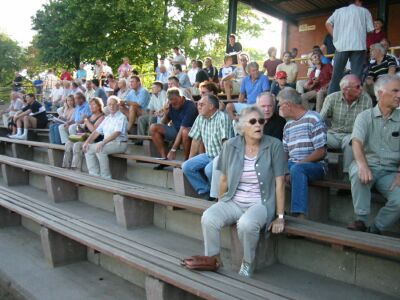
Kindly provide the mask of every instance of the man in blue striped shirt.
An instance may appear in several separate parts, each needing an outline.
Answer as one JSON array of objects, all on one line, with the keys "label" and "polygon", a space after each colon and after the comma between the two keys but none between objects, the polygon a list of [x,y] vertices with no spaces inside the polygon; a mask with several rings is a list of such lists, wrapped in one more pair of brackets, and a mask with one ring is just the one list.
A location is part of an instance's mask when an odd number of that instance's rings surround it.
[{"label": "man in blue striped shirt", "polygon": [[327,164],[325,160],[327,144],[327,129],[319,114],[316,112],[306,110],[302,105],[302,99],[295,89],[288,87],[282,90],[278,95],[279,105],[279,112],[282,117],[289,119],[284,128],[283,137],[283,146],[288,159],[289,174],[286,175],[287,182],[291,182],[291,210],[293,214],[302,218],[308,213],[308,184],[310,182],[322,179],[326,173],[327,169]]}]

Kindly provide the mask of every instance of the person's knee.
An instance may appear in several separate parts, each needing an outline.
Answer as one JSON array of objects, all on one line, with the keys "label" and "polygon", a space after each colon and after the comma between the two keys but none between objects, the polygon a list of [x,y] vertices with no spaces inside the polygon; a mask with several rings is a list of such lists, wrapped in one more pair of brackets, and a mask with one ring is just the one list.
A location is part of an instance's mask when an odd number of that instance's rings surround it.
[{"label": "person's knee", "polygon": [[207,209],[203,214],[201,218],[201,222],[202,226],[206,228],[210,228],[214,227],[215,228],[219,228],[220,226],[219,227],[216,221],[217,219],[210,211],[210,209]]},{"label": "person's knee", "polygon": [[157,133],[161,133],[161,126],[158,124],[153,124],[150,126],[149,133],[151,135],[153,135]]},{"label": "person's knee", "polygon": [[181,167],[183,172],[184,173],[186,174],[190,172],[192,169],[190,162],[190,158],[189,160],[185,161],[182,165]]},{"label": "person's knee", "polygon": [[237,228],[239,232],[246,233],[253,233],[259,231],[259,226],[255,221],[248,218],[240,218],[237,223]]},{"label": "person's knee", "polygon": [[304,173],[304,168],[299,164],[294,164],[290,169],[290,173],[292,181],[294,181],[292,180],[296,178],[295,177],[299,175]]}]

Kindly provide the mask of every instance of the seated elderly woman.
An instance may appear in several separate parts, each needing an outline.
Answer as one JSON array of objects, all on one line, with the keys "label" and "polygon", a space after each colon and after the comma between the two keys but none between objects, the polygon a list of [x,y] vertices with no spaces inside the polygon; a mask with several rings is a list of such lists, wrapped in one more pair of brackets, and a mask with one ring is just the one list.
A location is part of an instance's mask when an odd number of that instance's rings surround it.
[{"label": "seated elderly woman", "polygon": [[49,135],[50,143],[57,144],[62,144],[61,139],[59,128],[60,126],[64,127],[65,122],[72,121],[74,116],[75,107],[75,103],[73,95],[69,95],[66,99],[64,105],[58,109],[57,108],[58,117],[56,117],[52,119],[53,123],[49,126],[49,131],[50,129]]},{"label": "seated elderly woman", "polygon": [[[222,149],[217,167],[221,172],[219,201],[204,212],[201,219],[205,250],[205,255],[215,257],[220,261],[220,231],[225,226],[237,223],[238,235],[244,250],[244,255],[239,275],[250,277],[254,271],[255,253],[261,230],[265,226],[274,233],[281,233],[284,228],[284,202],[285,196],[284,177],[286,169],[282,143],[277,139],[263,134],[263,128],[265,121],[263,112],[257,107],[253,106],[242,110],[237,128],[240,135],[227,141]],[[279,216],[272,222],[276,215]]]},{"label": "seated elderly woman", "polygon": [[[99,126],[88,138],[83,145],[83,149],[85,153],[86,162],[89,174],[106,178],[111,178],[108,154],[123,153],[127,150],[127,130],[128,122],[126,117],[123,113],[119,111],[119,105],[120,99],[115,96],[110,96],[108,99],[108,108],[110,113]],[[99,135],[103,135],[104,139],[100,142],[91,144]]]},{"label": "seated elderly woman", "polygon": [[[91,113],[92,113],[90,117],[85,117],[83,120],[83,124],[77,125],[75,126],[79,126],[81,134],[90,134],[95,131],[104,119],[103,102],[101,98],[95,97],[90,100],[89,102]],[[62,166],[64,168],[70,168],[74,169],[81,170],[82,166],[82,159],[83,155],[82,148],[84,143],[83,138],[81,141],[77,141],[69,140],[65,143],[65,149]],[[104,138],[101,134],[94,142],[99,142]],[[62,128],[59,129],[62,130]]]}]

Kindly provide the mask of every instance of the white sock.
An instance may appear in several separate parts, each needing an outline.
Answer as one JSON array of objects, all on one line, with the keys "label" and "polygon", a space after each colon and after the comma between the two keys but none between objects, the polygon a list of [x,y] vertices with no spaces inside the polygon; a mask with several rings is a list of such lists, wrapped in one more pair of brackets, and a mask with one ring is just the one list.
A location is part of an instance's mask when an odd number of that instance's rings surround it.
[{"label": "white sock", "polygon": [[26,136],[28,133],[28,129],[24,128],[23,134],[22,135]]},{"label": "white sock", "polygon": [[22,135],[22,128],[17,128],[17,135]]}]

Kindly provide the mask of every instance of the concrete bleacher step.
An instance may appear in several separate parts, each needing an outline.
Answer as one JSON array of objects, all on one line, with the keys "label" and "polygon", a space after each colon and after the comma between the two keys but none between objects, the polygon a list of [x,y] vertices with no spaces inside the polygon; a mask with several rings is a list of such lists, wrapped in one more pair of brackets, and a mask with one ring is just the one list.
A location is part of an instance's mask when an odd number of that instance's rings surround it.
[{"label": "concrete bleacher step", "polygon": [[[22,226],[0,229],[0,274],[1,280],[11,291],[12,295],[14,290],[20,298],[19,299],[62,300],[81,299],[89,300],[108,299],[115,299],[138,300],[146,298],[144,290],[100,267],[87,261],[72,264],[54,269],[49,266],[43,255],[41,247],[40,238]],[[18,299],[13,297],[9,299]]]},{"label": "concrete bleacher step", "polygon": [[[297,287],[299,294],[299,298],[308,299],[326,299],[336,299],[334,289],[339,289],[351,299],[358,299],[362,297],[366,299],[390,299],[384,295],[363,288],[370,288],[394,295],[398,289],[395,283],[400,275],[399,263],[389,260],[337,249],[307,240],[293,240],[282,236],[277,239],[277,263],[271,267],[266,267],[256,273],[256,279],[261,282],[270,283],[280,283],[272,274],[280,274],[278,278],[287,273],[291,280],[281,282],[282,288]],[[89,190],[81,197],[93,200],[83,202],[79,201],[65,202],[54,204],[57,208],[79,216],[83,219],[100,225],[117,234],[128,237],[134,240],[142,240],[152,244],[159,248],[166,248],[170,253],[175,252],[181,257],[202,253],[202,247],[199,215],[180,210],[175,212],[160,206],[155,207],[154,226],[145,227],[127,231],[118,225],[112,210],[112,205],[95,203],[96,201],[103,202],[112,201],[105,196],[101,199]],[[92,254],[92,262],[101,262],[102,267],[140,285],[140,279],[132,278],[132,271],[114,261],[100,254]],[[21,193],[28,195],[47,203],[51,203],[44,191],[30,186],[9,187]],[[226,230],[223,235],[223,244],[225,248],[223,255],[227,269],[230,273],[232,267],[229,263],[229,253],[226,249],[230,246]],[[38,227],[25,221],[26,226],[37,233]],[[379,278],[382,273],[387,274],[388,278]],[[343,282],[358,284],[358,287]],[[379,272],[371,274],[377,267]],[[365,273],[364,277],[360,276],[359,272]],[[136,272],[134,277],[141,277]],[[306,281],[308,288],[303,288]],[[102,209],[96,208],[90,205],[94,205]],[[36,185],[41,180],[36,180]],[[378,275],[379,280],[373,275]]]}]

